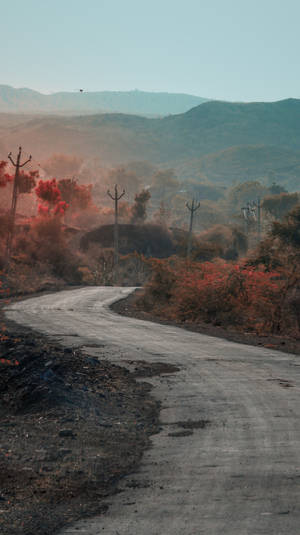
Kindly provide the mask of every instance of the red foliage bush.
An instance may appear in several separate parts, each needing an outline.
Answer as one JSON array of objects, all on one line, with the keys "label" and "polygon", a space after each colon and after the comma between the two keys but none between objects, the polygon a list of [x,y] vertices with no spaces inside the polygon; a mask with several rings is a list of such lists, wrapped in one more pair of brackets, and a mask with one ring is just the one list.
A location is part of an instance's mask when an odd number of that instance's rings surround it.
[{"label": "red foliage bush", "polygon": [[43,271],[46,266],[50,274],[72,284],[77,283],[81,281],[81,277],[78,272],[79,260],[69,247],[66,234],[60,218],[50,216],[44,217],[37,217],[32,221],[28,230],[17,235],[13,260],[19,266],[27,267],[31,269],[33,274],[37,271]]},{"label": "red foliage bush", "polygon": [[201,321],[214,323],[215,325],[232,326],[254,331],[260,334],[286,332],[295,332],[297,322],[291,313],[286,311],[285,291],[289,284],[288,277],[282,272],[267,272],[261,267],[254,268],[249,266],[225,263],[188,263],[174,260],[156,260],[152,262],[153,276],[147,287],[143,298],[144,304],[160,315],[174,320],[196,322]]},{"label": "red foliage bush", "polygon": [[38,209],[39,215],[45,216],[53,214],[54,216],[56,215],[63,216],[69,206],[66,201],[61,199],[61,192],[58,186],[56,179],[44,181],[40,180],[37,187],[35,189],[36,194],[43,204],[39,204]]},{"label": "red foliage bush", "polygon": [[35,191],[39,199],[46,203],[50,205],[54,205],[61,200],[61,193],[58,186],[56,179],[44,181],[40,180],[37,187],[36,187]]},{"label": "red foliage bush", "polygon": [[91,197],[92,186],[91,184],[87,185],[79,185],[75,179],[61,179],[58,183],[58,187],[60,191],[61,195],[61,199],[65,201],[73,207],[82,210],[84,210],[92,206],[92,195]]},{"label": "red foliage bush", "polygon": [[45,216],[49,215],[49,207],[47,205],[39,204],[38,207],[38,215]]},{"label": "red foliage bush", "polygon": [[59,201],[55,206],[53,211],[54,215],[64,215],[69,205],[64,201]]}]

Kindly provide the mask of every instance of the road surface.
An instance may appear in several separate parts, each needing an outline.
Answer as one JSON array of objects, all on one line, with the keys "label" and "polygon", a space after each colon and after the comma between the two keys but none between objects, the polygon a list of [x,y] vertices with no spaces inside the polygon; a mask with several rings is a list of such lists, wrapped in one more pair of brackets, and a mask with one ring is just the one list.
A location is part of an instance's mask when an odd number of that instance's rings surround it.
[{"label": "road surface", "polygon": [[[154,386],[153,394],[161,400],[161,432],[152,437],[153,447],[146,452],[138,473],[122,481],[122,492],[108,499],[110,507],[106,515],[82,521],[62,531],[60,535],[82,534],[95,535],[243,535],[300,535],[300,357],[256,347],[239,344],[172,327],[119,316],[109,310],[109,304],[127,295],[131,288],[91,287],[31,299],[11,305],[6,312],[9,318],[59,339],[65,345],[85,346],[85,350],[93,355],[104,355],[113,362],[128,365],[128,360],[140,360],[176,364],[181,370],[149,379]],[[206,420],[210,423],[202,428],[200,423]]]}]

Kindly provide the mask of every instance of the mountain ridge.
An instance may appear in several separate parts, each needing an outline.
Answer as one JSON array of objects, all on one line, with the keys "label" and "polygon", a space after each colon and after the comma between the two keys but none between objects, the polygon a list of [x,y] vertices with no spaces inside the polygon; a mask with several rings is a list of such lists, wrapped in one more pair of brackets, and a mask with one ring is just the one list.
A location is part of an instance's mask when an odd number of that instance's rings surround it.
[{"label": "mountain ridge", "polygon": [[138,115],[131,115],[119,113],[109,114],[95,114],[70,116],[48,115],[33,116],[0,114],[0,158],[6,159],[6,153],[21,145],[29,153],[34,152],[37,159],[47,158],[54,153],[76,154],[85,157],[100,158],[104,165],[113,166],[141,160],[163,167],[174,167],[183,176],[190,177],[193,172],[199,177],[203,174],[210,180],[227,183],[237,180],[266,178],[272,181],[272,171],[288,187],[299,188],[300,166],[300,99],[286,99],[272,103],[231,103],[219,101],[210,101],[195,107],[187,112],[160,118],[148,118]]},{"label": "mountain ridge", "polygon": [[130,91],[89,91],[79,90],[76,92],[58,92],[50,94],[44,94],[28,88],[14,88],[8,85],[0,85],[0,112],[25,113],[23,112],[36,113],[57,113],[74,115],[79,111],[82,113],[108,113],[115,112],[146,115],[165,115],[183,112],[208,100],[202,97],[181,93],[154,92],[140,91],[136,90]]}]

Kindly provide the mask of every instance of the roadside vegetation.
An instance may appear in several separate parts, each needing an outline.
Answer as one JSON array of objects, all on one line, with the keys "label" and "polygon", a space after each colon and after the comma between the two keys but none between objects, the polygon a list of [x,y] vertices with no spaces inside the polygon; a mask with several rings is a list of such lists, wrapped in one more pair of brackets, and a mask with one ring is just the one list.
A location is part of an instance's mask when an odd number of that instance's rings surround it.
[{"label": "roadside vegetation", "polygon": [[[82,158],[60,154],[47,158],[37,171],[32,163],[19,174],[18,201],[12,247],[7,260],[7,238],[12,226],[9,209],[14,179],[14,169],[5,160],[0,163],[1,200],[0,205],[0,260],[2,271],[2,291],[15,295],[24,295],[43,290],[58,290],[68,285],[105,285],[116,284],[145,287],[143,306],[154,314],[185,323],[198,321],[258,333],[273,333],[294,337],[299,337],[300,261],[299,244],[300,222],[299,193],[289,192],[280,184],[255,181],[246,181],[224,188],[205,179],[180,181],[173,169],[160,169],[146,162],[137,162],[105,170],[96,161],[86,161]],[[114,204],[106,192],[113,189],[115,183],[125,192],[118,205],[119,237],[119,263],[117,277],[114,268]],[[191,199],[200,199],[200,209],[195,212],[192,235],[188,230],[190,213],[185,204]],[[187,259],[188,244],[191,251]]]},{"label": "roadside vegetation", "polygon": [[210,262],[187,262],[176,257],[152,261],[152,278],[146,287],[141,301],[145,309],[162,317],[183,322],[205,322],[220,326],[252,331],[260,335],[269,333],[300,338],[300,205],[291,211],[281,222],[274,222],[271,230],[255,250],[237,262],[227,262],[218,257]]}]

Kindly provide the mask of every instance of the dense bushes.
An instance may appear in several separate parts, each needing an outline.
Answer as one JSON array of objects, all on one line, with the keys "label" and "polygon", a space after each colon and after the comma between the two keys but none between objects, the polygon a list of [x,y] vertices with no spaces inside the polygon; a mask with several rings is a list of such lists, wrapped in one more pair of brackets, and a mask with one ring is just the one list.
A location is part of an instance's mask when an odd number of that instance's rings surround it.
[{"label": "dense bushes", "polygon": [[257,332],[261,334],[270,333],[283,333],[295,334],[299,333],[299,325],[297,319],[297,314],[288,298],[289,278],[282,272],[266,272],[263,267],[256,268],[249,266],[219,262],[191,263],[187,264],[183,261],[172,260],[153,260],[153,276],[146,289],[143,298],[144,305],[160,316],[181,321],[197,322],[202,321],[224,326],[232,326]]},{"label": "dense bushes", "polygon": [[[280,222],[274,222],[268,235],[248,257],[241,262],[227,262],[219,259],[208,262],[187,262],[174,257],[170,259],[152,261],[153,275],[145,290],[143,298],[144,306],[163,317],[183,321],[198,322],[202,321],[224,326],[254,331],[260,334],[272,333],[300,337],[300,206],[298,205]],[[219,236],[227,237],[216,228],[203,236],[206,240],[213,237],[211,243],[223,244]],[[235,240],[241,240],[240,236],[236,235]],[[239,247],[244,245],[242,240]]]}]

